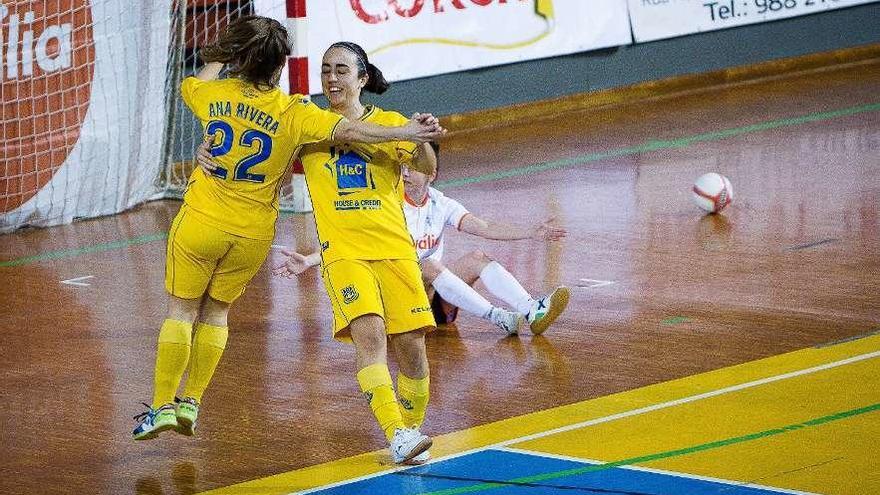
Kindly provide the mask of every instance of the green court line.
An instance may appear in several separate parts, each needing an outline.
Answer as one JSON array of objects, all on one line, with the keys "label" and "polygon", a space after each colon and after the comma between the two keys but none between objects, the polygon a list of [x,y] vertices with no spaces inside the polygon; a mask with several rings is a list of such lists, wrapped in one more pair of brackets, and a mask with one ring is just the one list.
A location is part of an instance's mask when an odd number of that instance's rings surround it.
[{"label": "green court line", "polygon": [[509,178],[574,166],[617,157],[668,149],[677,149],[696,143],[713,141],[755,132],[827,120],[880,110],[880,102],[818,113],[797,117],[774,120],[735,128],[727,129],[669,140],[650,140],[642,144],[603,152],[598,152],[532,165],[466,178],[438,181],[434,186],[440,189]]},{"label": "green court line", "polygon": [[661,321],[661,325],[675,325],[681,323],[689,322],[690,320],[689,318],[682,316],[674,316]]},{"label": "green court line", "polygon": [[518,478],[496,483],[482,483],[469,486],[423,493],[420,495],[452,495],[482,491],[508,486],[512,484],[532,483],[611,469],[617,467],[638,464],[710,450],[799,430],[807,427],[816,426],[876,411],[880,410],[880,402],[871,405],[816,418],[803,422],[732,438],[702,444],[690,447],[625,459],[606,463]]},{"label": "green court line", "polygon": [[7,267],[18,266],[35,262],[65,258],[78,256],[86,254],[110,250],[127,247],[134,245],[144,244],[167,238],[167,233],[162,233],[145,235],[138,237],[78,248],[65,250],[47,252],[36,255],[0,262],[0,267]]},{"label": "green court line", "polygon": [[[745,126],[667,140],[650,140],[640,145],[593,153],[476,176],[436,182],[435,187],[442,189],[527,175],[562,168],[575,166],[611,158],[668,149],[675,149],[685,147],[695,143],[711,141],[778,128],[798,125],[849,116],[870,112],[880,111],[880,102],[818,113],[797,117],[774,120]],[[166,238],[166,233],[160,233],[75,249],[49,252],[6,261],[0,261],[0,267],[18,266],[35,262],[76,256],[96,252],[142,244]]]}]

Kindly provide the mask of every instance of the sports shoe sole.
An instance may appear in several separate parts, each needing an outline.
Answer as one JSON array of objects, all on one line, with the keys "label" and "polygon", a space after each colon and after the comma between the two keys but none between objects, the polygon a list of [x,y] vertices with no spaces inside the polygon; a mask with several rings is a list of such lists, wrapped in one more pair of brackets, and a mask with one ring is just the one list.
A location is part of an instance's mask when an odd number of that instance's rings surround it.
[{"label": "sports shoe sole", "polygon": [[136,441],[141,441],[150,440],[154,439],[158,437],[158,434],[153,431],[152,431],[139,435],[133,435],[133,439]]},{"label": "sports shoe sole", "polygon": [[[418,466],[426,464],[430,459],[430,454],[429,454],[420,459],[418,455],[408,460],[403,462],[402,464],[410,466]],[[422,453],[424,454],[430,451],[426,450]]]},{"label": "sports shoe sole", "polygon": [[177,423],[169,423],[161,425],[155,427],[147,433],[140,435],[134,435],[133,437],[135,441],[151,440],[157,438],[159,434],[165,431],[172,429],[177,429]]},{"label": "sports shoe sole", "polygon": [[194,426],[194,422],[188,418],[184,417],[177,417],[177,427],[175,427],[175,431],[180,434],[186,436],[193,436],[195,428]]},{"label": "sports shoe sole", "polygon": [[559,287],[553,291],[550,297],[550,308],[544,317],[530,325],[531,332],[535,335],[540,335],[559,317],[566,308],[568,304],[570,296],[570,290],[566,287]]},{"label": "sports shoe sole", "polygon": [[433,443],[432,439],[429,437],[423,440],[403,459],[395,463],[398,464],[406,464],[410,462],[413,458],[419,455],[430,448]]}]

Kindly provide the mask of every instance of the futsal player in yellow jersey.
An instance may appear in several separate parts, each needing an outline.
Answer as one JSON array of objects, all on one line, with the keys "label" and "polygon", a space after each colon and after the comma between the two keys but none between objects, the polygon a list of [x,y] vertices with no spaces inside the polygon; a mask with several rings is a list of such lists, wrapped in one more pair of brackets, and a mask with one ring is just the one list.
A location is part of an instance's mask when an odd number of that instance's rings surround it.
[{"label": "futsal player in yellow jersey", "polygon": [[[202,50],[201,57],[208,63],[197,76],[185,79],[180,87],[183,100],[204,125],[206,135],[212,137],[210,152],[218,166],[209,175],[198,167],[190,177],[182,206],[170,228],[167,245],[165,286],[169,296],[169,313],[159,332],[152,403],[132,434],[137,441],[154,438],[161,432],[172,428],[185,435],[193,435],[201,399],[225,348],[228,334],[227,315],[230,306],[242,293],[267,256],[273,238],[278,210],[280,180],[296,151],[306,144],[338,140],[342,142],[426,141],[443,133],[435,117],[417,113],[412,120],[396,121],[394,127],[347,120],[341,115],[320,109],[301,95],[286,96],[277,86],[281,69],[291,52],[286,29],[275,20],[255,15],[234,20],[215,44]],[[186,368],[190,370],[181,401],[175,406],[173,401]],[[229,64],[231,78],[216,80],[224,64]]]},{"label": "futsal player in yellow jersey", "polygon": [[[318,143],[304,147],[300,155],[313,206],[321,252],[322,277],[334,312],[334,338],[355,344],[358,373],[357,380],[381,428],[389,441],[393,460],[397,463],[421,463],[427,460],[431,439],[417,431],[424,419],[429,396],[429,372],[425,346],[425,331],[435,325],[420,273],[415,250],[403,216],[401,166],[406,165],[431,173],[436,165],[432,154],[424,151],[427,144],[418,145],[398,140],[376,145]],[[369,62],[363,49],[354,43],[340,42],[332,45],[324,54],[321,71],[322,87],[333,111],[349,119],[385,125],[398,125],[407,120],[402,115],[360,103],[361,90],[380,93],[389,86],[379,70]],[[395,352],[400,369],[397,380],[398,402],[387,363],[387,342]],[[274,270],[278,275],[294,276],[286,262]]]}]

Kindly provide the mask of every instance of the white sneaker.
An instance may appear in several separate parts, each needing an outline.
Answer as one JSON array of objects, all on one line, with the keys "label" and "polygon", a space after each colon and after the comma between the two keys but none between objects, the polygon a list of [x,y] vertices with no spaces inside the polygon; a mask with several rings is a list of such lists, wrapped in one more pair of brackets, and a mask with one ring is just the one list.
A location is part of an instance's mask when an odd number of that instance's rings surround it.
[{"label": "white sneaker", "polygon": [[428,450],[432,444],[431,438],[422,434],[416,429],[404,428],[397,428],[390,443],[390,449],[394,463],[401,464],[411,460]]},{"label": "white sneaker", "polygon": [[488,318],[494,324],[508,333],[508,335],[516,335],[524,322],[524,317],[519,313],[505,310],[494,306],[490,311]]},{"label": "white sneaker", "polygon": [[403,463],[404,464],[413,466],[422,465],[428,462],[431,458],[430,451],[426,450],[418,455]]},{"label": "white sneaker", "polygon": [[527,317],[530,324],[530,328],[533,334],[538,335],[542,333],[560,316],[567,306],[570,295],[570,290],[566,287],[562,286],[556,288],[553,292],[535,301]]}]

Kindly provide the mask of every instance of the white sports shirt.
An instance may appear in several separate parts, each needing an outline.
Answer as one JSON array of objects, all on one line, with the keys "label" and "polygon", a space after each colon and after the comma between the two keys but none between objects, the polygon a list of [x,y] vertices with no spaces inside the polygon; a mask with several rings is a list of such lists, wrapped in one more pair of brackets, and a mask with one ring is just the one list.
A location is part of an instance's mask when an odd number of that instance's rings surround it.
[{"label": "white sports shirt", "polygon": [[413,239],[417,252],[419,260],[430,258],[439,261],[443,254],[443,231],[447,225],[452,226],[459,230],[461,221],[469,212],[465,207],[455,200],[447,197],[440,191],[429,187],[427,196],[423,205],[416,204],[410,197],[405,197],[404,210],[408,229]]}]

